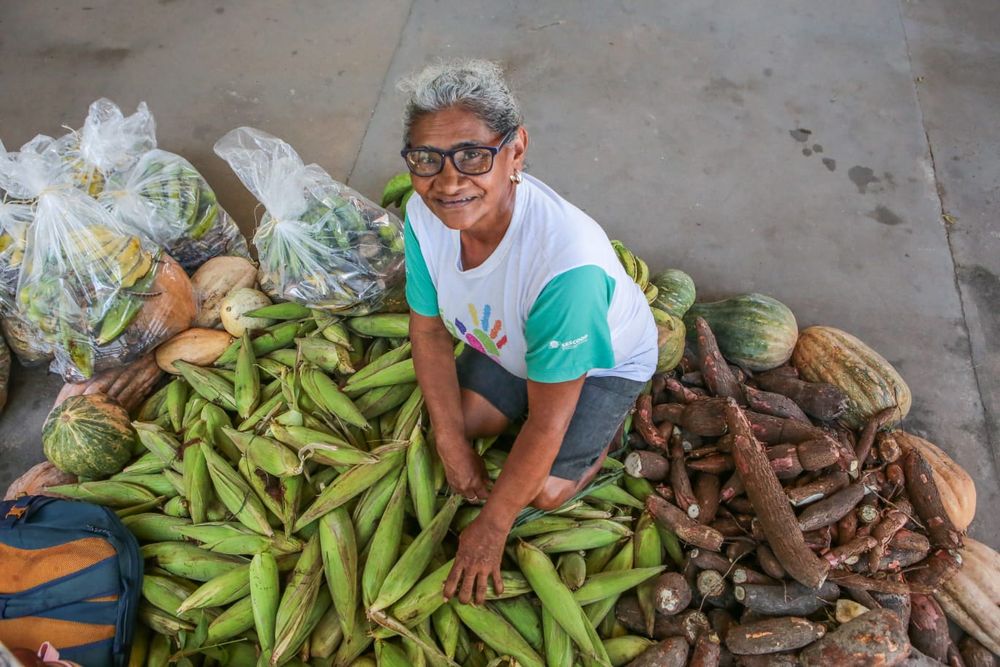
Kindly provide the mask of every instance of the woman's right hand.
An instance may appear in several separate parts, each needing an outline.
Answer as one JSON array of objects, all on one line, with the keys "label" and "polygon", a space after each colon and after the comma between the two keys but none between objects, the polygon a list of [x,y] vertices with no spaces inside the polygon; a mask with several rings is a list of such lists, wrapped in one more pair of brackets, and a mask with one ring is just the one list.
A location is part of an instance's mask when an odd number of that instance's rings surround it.
[{"label": "woman's right hand", "polygon": [[469,442],[463,437],[457,442],[442,443],[438,441],[438,451],[443,463],[448,483],[452,489],[470,501],[485,501],[489,494],[489,480],[483,460],[475,451]]}]

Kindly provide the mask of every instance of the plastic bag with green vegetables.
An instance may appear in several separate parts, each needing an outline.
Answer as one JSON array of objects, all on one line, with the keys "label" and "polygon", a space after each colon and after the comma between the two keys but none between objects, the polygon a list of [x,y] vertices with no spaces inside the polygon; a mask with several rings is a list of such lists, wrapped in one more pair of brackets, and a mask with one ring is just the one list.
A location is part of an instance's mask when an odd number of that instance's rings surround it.
[{"label": "plastic bag with green vegetables", "polygon": [[51,370],[62,374],[68,381],[82,381],[99,371],[129,362],[190,325],[194,312],[194,299],[189,281],[183,271],[150,240],[113,218],[98,202],[75,186],[67,177],[62,158],[48,137],[37,137],[16,153],[0,153],[0,184],[12,198],[33,202],[34,218],[27,231],[24,256],[15,297],[18,314],[40,330],[43,340],[52,346],[55,356]]},{"label": "plastic bag with green vegetables", "polygon": [[219,203],[213,190],[197,170],[185,159],[178,155],[157,149],[145,153],[132,168],[109,177],[99,199],[119,221],[139,230],[162,247],[188,272],[192,272],[207,260],[219,255],[234,255],[249,257],[246,241],[236,225]]},{"label": "plastic bag with green vegetables", "polygon": [[337,182],[316,164],[306,165],[288,143],[259,130],[243,127],[230,132],[216,143],[215,152],[227,162],[244,184],[266,209],[253,240],[260,261],[259,283],[273,299],[293,301],[312,307],[354,314],[360,314],[378,309],[387,292],[404,278],[402,225],[397,217],[381,208],[347,186]]},{"label": "plastic bag with green vegetables", "polygon": [[[2,326],[8,343],[22,364],[28,366],[48,363],[52,357],[51,348],[37,328],[18,313],[15,300],[16,289],[25,251],[27,231],[34,216],[33,206],[27,202],[10,199],[5,193],[0,199],[0,314],[3,318]],[[0,143],[0,153],[4,149]]]},{"label": "plastic bag with green vegetables", "polygon": [[74,130],[55,141],[51,147],[59,156],[69,181],[92,196],[97,197],[103,189],[106,179],[112,174],[129,169],[142,155],[156,147],[155,122],[145,103],[140,102],[135,113],[125,116],[116,104],[104,97],[91,103],[83,127],[79,130]]}]

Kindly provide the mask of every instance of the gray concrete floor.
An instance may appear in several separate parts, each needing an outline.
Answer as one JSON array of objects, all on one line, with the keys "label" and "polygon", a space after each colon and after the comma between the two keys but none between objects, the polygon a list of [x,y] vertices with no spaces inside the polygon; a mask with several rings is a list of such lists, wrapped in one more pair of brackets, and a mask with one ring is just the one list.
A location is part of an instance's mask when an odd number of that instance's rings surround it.
[{"label": "gray concrete floor", "polygon": [[[378,2],[172,0],[0,3],[0,138],[11,148],[35,135],[80,125],[90,100],[106,95],[128,108],[145,99],[156,116],[161,147],[184,154],[202,170],[245,231],[253,228],[255,202],[211,150],[215,140],[236,125],[254,125],[285,138],[305,156],[372,197],[399,167],[401,97],[394,82],[436,57],[479,56],[503,61],[524,104],[530,136],[529,168],[640,253],[655,267],[677,266],[691,273],[705,298],[756,289],[791,305],[803,326],[822,323],[844,328],[865,340],[897,366],[914,391],[914,405],[906,426],[947,449],[977,480],[980,510],[972,534],[1000,547],[996,458],[1000,437],[1000,235],[996,217],[1000,195],[1000,42],[1000,14],[992,0],[755,0],[741,3],[701,0],[655,0],[519,2],[515,0],[382,0]],[[15,368],[10,404],[0,424],[0,486],[40,458],[39,427],[59,382],[45,373]]]}]

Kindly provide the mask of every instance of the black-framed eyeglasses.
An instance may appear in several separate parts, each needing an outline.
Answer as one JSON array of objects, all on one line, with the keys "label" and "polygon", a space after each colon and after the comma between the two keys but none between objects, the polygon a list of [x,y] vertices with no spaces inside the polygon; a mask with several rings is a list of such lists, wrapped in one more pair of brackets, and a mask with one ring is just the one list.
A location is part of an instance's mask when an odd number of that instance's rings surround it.
[{"label": "black-framed eyeglasses", "polygon": [[464,175],[480,175],[488,173],[493,167],[495,155],[516,135],[516,127],[504,135],[499,144],[495,146],[466,146],[447,151],[430,148],[409,148],[401,150],[401,155],[411,173],[418,176],[427,177],[436,175],[443,170],[445,159],[450,158],[455,169]]}]

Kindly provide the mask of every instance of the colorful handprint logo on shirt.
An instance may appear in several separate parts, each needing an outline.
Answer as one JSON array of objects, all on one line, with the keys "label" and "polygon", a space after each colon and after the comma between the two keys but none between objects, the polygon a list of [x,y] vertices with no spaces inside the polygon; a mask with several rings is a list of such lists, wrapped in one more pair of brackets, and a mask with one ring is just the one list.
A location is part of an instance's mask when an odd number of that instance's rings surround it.
[{"label": "colorful handprint logo on shirt", "polygon": [[491,320],[491,305],[483,305],[481,316],[473,304],[468,304],[472,327],[468,326],[460,319],[456,317],[453,321],[444,320],[447,327],[456,338],[464,341],[478,351],[492,357],[499,357],[500,351],[508,342],[507,336],[503,332],[502,320]]}]

